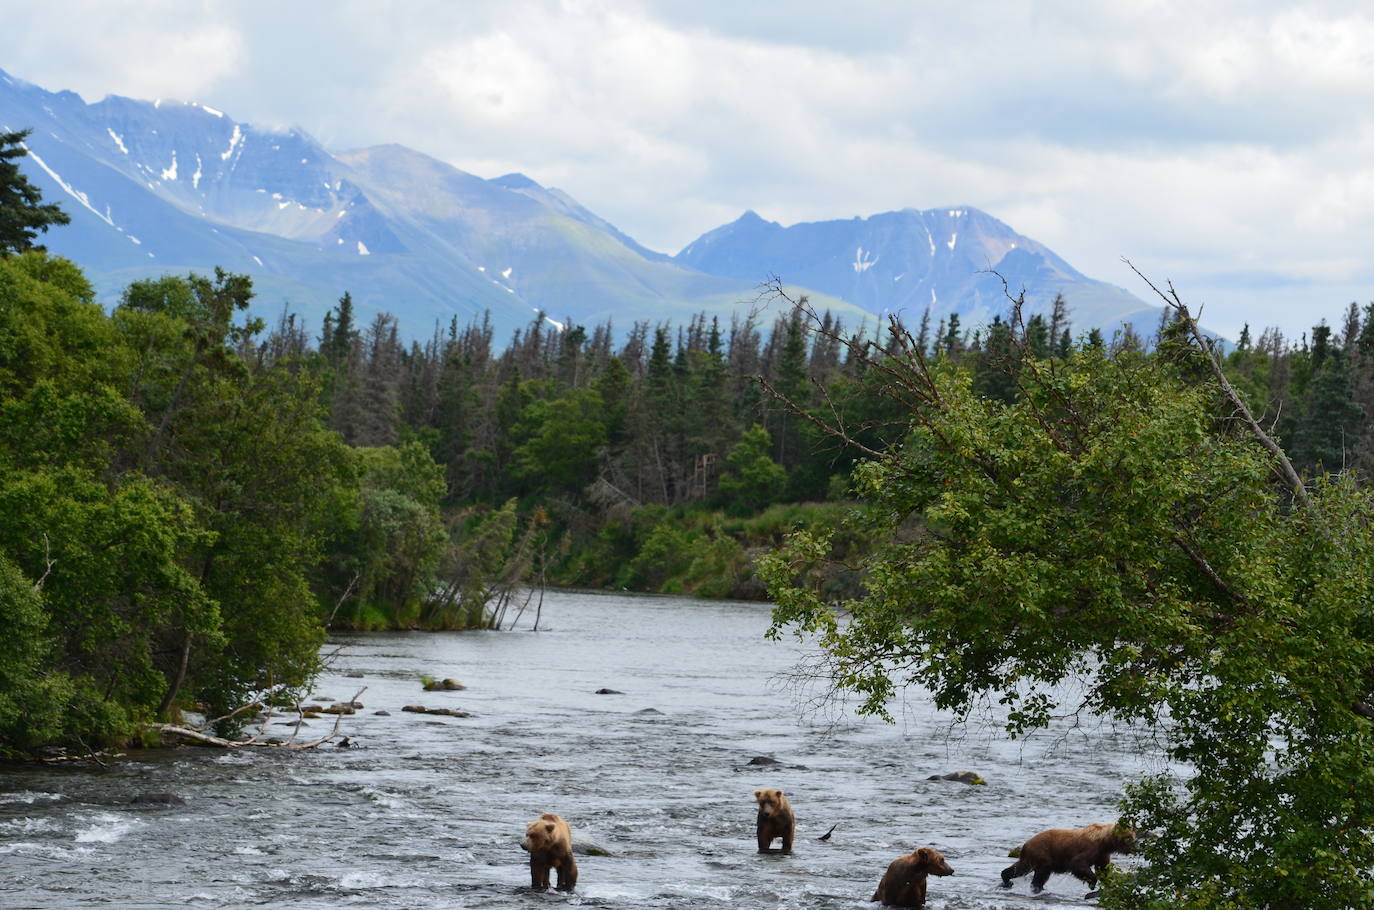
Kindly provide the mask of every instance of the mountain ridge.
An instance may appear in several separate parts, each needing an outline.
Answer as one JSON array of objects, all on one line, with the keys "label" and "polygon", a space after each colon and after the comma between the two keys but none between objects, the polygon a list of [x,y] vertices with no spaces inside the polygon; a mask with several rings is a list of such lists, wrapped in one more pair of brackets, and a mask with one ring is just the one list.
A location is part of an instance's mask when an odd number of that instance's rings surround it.
[{"label": "mountain ridge", "polygon": [[1056,294],[1064,293],[1078,326],[1111,329],[1125,322],[1152,329],[1160,311],[1122,288],[1089,278],[1043,244],[1017,232],[987,213],[968,205],[921,210],[910,207],[863,217],[782,225],[747,210],[733,222],[708,231],[685,246],[673,260],[726,277],[762,273],[784,275],[792,282],[848,300],[873,313],[897,313],[909,318],[929,307],[933,316],[944,317],[957,312],[965,326],[985,323],[1008,308],[1007,295],[1025,294],[1026,314],[1048,311]]},{"label": "mountain ridge", "polygon": [[[984,258],[1010,268],[1009,282],[1029,278],[1028,301],[1033,312],[1053,289],[1064,289],[1073,307],[1089,296],[1090,312],[1132,317],[1136,310],[1159,312],[1123,291],[1114,297],[1049,250],[976,209],[903,210],[847,220],[783,226],[748,211],[734,222],[707,232],[673,256],[648,249],[564,192],[517,172],[486,179],[396,143],[330,152],[299,127],[261,129],[198,102],[148,101],[110,95],[90,104],[71,91],[50,92],[0,72],[0,128],[33,130],[22,167],[48,200],[62,203],[73,224],[44,236],[47,247],[82,264],[107,304],[133,279],[221,267],[253,277],[261,312],[288,305],[316,323],[345,290],[352,294],[360,319],[390,311],[412,337],[453,318],[466,323],[489,311],[499,333],[527,325],[540,313],[585,324],[609,320],[624,329],[637,320],[685,322],[696,312],[727,316],[757,297],[759,283],[776,274],[850,325],[933,301],[937,312],[958,311],[967,326],[1006,308],[1000,282],[977,268],[967,254],[938,257],[936,243],[947,224],[919,235],[914,219],[935,221],[940,211],[967,213]],[[1029,255],[1008,260],[1007,251],[1021,244]],[[899,286],[922,266],[930,274]],[[916,240],[930,247],[923,260]]]}]

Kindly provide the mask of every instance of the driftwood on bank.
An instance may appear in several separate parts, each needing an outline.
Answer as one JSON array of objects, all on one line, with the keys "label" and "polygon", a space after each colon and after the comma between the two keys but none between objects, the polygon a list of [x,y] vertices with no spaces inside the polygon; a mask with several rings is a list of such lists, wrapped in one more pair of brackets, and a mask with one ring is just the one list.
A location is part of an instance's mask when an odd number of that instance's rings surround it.
[{"label": "driftwood on bank", "polygon": [[[207,722],[201,728],[168,723],[156,724],[151,728],[165,735],[173,736],[204,745],[229,749],[252,747],[277,748],[300,750],[314,748],[336,738],[345,712],[341,711],[337,714],[334,726],[328,734],[315,740],[297,743],[296,740],[304,720],[303,710],[299,701],[295,706],[297,721],[290,735],[285,741],[265,738],[268,719],[265,718],[255,734],[245,739],[228,739],[208,733],[204,729],[248,710],[268,707],[260,700],[243,706],[227,715]],[[352,704],[366,691],[367,687],[361,687],[346,704]]]}]

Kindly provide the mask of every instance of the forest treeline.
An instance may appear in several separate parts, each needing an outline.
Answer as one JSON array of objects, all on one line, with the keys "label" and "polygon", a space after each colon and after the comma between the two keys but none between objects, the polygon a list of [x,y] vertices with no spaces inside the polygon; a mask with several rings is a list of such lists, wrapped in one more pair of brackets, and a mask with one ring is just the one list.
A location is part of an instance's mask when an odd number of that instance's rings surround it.
[{"label": "forest treeline", "polygon": [[[519,607],[523,585],[547,584],[761,598],[753,558],[797,527],[833,527],[849,509],[849,475],[863,449],[841,444],[778,397],[839,422],[863,448],[881,452],[908,433],[908,413],[882,391],[885,375],[846,354],[843,326],[826,314],[811,324],[798,310],[767,318],[742,312],[727,324],[700,315],[686,325],[560,326],[541,316],[503,342],[486,321],[440,326],[424,341],[410,341],[389,314],[358,326],[346,293],[315,335],[297,315],[285,313],[270,326],[248,315],[252,284],[238,275],[166,277],[133,283],[108,313],[74,264],[33,250],[0,259],[0,621],[0,741],[15,749],[58,740],[99,742],[192,702],[214,714],[268,688],[300,686],[315,671],[324,628],[458,628],[496,624]],[[1296,343],[1269,329],[1253,341],[1246,332],[1226,358],[1227,369],[1304,470],[1369,469],[1374,388],[1374,308],[1351,306],[1337,331],[1320,324]],[[1069,357],[1086,345],[1118,356],[1150,349],[1153,339],[1091,331],[1075,336],[1063,301],[1049,314],[1015,326],[999,318],[983,332],[925,320],[912,334],[928,355],[964,372],[975,390],[989,398],[1014,399],[1019,359]],[[853,591],[859,577],[837,566],[828,584]],[[857,533],[836,543],[839,555],[868,546]],[[894,335],[870,339],[879,357]]]},{"label": "forest treeline", "polygon": [[[485,323],[438,327],[427,340],[407,342],[393,317],[382,314],[358,328],[346,294],[325,321],[317,349],[303,326],[285,316],[264,350],[306,357],[318,349],[329,387],[330,424],[353,446],[420,443],[445,472],[444,511],[475,516],[514,504],[519,515],[539,525],[537,560],[539,577],[563,584],[724,597],[761,597],[751,558],[798,524],[830,526],[847,508],[851,469],[865,451],[884,451],[910,431],[910,411],[882,393],[890,379],[851,354],[855,349],[892,350],[897,335],[857,326],[860,345],[830,313],[809,319],[797,308],[770,317],[742,310],[727,325],[702,315],[683,326],[637,321],[619,338],[614,326],[560,326],[540,314],[503,344]],[[1275,431],[1299,470],[1310,473],[1374,468],[1374,306],[1351,303],[1337,331],[1322,322],[1296,340],[1270,328],[1254,337],[1247,325],[1223,359],[1231,379]],[[1021,359],[1066,359],[1082,348],[1098,348],[1110,356],[1149,356],[1171,329],[1167,314],[1148,338],[1125,327],[1108,337],[1095,327],[1076,334],[1068,304],[1061,296],[1047,312],[1017,323],[1000,317],[983,329],[962,328],[957,314],[934,323],[928,311],[909,334],[919,351],[965,372],[975,392],[988,399],[1013,401]],[[863,448],[841,444],[819,424],[841,425]],[[851,590],[856,579],[837,566],[833,584]],[[841,554],[863,542],[845,541]]]}]

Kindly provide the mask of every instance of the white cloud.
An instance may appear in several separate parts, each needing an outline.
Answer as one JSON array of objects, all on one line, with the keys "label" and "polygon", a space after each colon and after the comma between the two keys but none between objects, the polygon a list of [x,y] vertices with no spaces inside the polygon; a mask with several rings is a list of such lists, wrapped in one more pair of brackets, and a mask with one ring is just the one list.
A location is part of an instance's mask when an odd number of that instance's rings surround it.
[{"label": "white cloud", "polygon": [[5,67],[15,74],[51,90],[71,89],[91,102],[111,93],[143,98],[172,98],[191,101],[214,90],[224,78],[236,72],[242,48],[242,37],[237,27],[224,19],[210,5],[163,0],[89,3],[82,0],[47,0],[40,4],[7,4],[4,14],[7,37],[0,38]]},{"label": "white cloud", "polygon": [[1054,248],[1087,274],[1139,288],[1118,258],[1127,254],[1153,273],[1205,286],[1217,310],[1250,306],[1265,274],[1301,303],[1299,320],[1321,307],[1337,308],[1372,275],[1364,256],[1374,241],[1374,12],[1355,0],[1226,0],[1200,5],[1190,0],[1011,0],[1001,3],[803,0],[782,11],[772,5],[723,2],[528,0],[375,4],[371,2],[87,3],[51,0],[7,12],[13,26],[0,36],[0,59],[10,72],[50,88],[201,100],[242,121],[298,124],[335,148],[397,141],[486,177],[517,170],[569,193],[649,246],[672,251],[749,207],[782,222],[853,216],[902,207],[977,205]]}]

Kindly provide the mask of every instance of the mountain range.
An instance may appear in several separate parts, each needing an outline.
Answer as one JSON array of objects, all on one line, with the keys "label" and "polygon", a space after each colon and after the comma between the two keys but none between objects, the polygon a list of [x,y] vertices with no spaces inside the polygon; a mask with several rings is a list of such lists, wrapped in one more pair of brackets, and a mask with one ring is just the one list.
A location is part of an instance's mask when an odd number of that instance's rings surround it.
[{"label": "mountain range", "polygon": [[565,194],[517,173],[486,180],[399,144],[330,152],[301,129],[260,129],[203,104],[111,97],[90,104],[71,91],[50,92],[0,71],[0,130],[32,129],[21,165],[27,177],[72,216],[72,223],[43,235],[46,247],[81,264],[104,302],[116,301],[122,288],[137,278],[223,268],[253,276],[259,312],[269,316],[286,305],[316,326],[346,289],[364,320],[379,311],[393,312],[406,334],[422,335],[456,317],[461,324],[489,313],[497,333],[507,333],[542,314],[589,325],[608,319],[623,330],[636,320],[684,322],[696,312],[727,316],[755,298],[760,283],[775,275],[851,325],[891,311],[918,318],[927,305],[936,319],[957,311],[967,327],[1006,310],[1001,275],[1015,292],[1025,288],[1029,312],[1044,310],[1057,292],[1066,295],[1075,327],[1113,329],[1126,320],[1152,329],[1159,312],[1122,289],[1085,277],[1052,251],[975,208],[909,209],[862,218],[783,226],[749,213],[698,238],[673,257],[648,249]]}]

